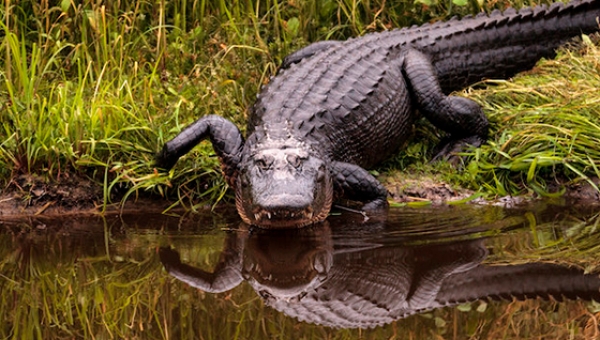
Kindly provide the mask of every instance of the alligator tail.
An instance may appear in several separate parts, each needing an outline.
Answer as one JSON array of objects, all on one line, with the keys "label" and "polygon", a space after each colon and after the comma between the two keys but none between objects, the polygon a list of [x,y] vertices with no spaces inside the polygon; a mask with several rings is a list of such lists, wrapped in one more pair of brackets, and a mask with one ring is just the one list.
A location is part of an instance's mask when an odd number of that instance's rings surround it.
[{"label": "alligator tail", "polygon": [[[548,6],[540,6],[518,10],[510,9],[504,12],[496,11],[489,15],[480,15],[422,27],[430,36],[426,38],[413,40],[415,45],[429,54],[436,69],[444,92],[454,91],[485,78],[507,78],[519,72],[532,68],[539,59],[553,57],[557,48],[572,38],[585,34],[589,34],[599,30],[600,0],[577,0],[566,4],[558,2]],[[433,31],[441,33],[433,35]]]},{"label": "alligator tail", "polygon": [[453,275],[447,278],[440,290],[436,299],[440,305],[454,305],[460,303],[482,299],[490,299],[497,300],[506,299],[510,300],[514,298],[520,300],[537,297],[547,299],[551,298],[560,301],[564,298],[600,301],[600,278],[598,274],[584,274],[583,270],[576,268],[547,263],[528,263],[530,264],[499,266],[482,266],[466,272]]}]

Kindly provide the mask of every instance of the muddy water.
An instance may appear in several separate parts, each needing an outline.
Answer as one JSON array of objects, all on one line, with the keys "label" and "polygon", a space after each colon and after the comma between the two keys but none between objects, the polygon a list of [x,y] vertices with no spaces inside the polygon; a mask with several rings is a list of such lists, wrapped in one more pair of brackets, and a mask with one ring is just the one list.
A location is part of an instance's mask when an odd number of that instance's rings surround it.
[{"label": "muddy water", "polygon": [[357,339],[396,339],[595,338],[599,337],[600,305],[587,300],[600,298],[600,266],[600,220],[598,207],[566,206],[547,202],[516,209],[482,206],[459,206],[392,209],[388,215],[368,218],[345,212],[331,216],[325,224],[289,232],[267,232],[251,229],[241,223],[233,209],[179,216],[154,214],[16,221],[1,221],[0,238],[0,314],[5,322],[0,331],[0,338],[191,339]]}]

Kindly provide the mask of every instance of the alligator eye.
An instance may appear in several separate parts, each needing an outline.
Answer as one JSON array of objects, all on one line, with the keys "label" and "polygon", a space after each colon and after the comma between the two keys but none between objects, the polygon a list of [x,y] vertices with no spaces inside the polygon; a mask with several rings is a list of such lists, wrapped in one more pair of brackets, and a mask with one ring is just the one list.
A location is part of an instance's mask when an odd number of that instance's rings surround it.
[{"label": "alligator eye", "polygon": [[265,160],[263,159],[259,159],[255,161],[256,166],[260,168],[261,170],[265,170],[267,169],[267,165]]},{"label": "alligator eye", "polygon": [[301,159],[299,156],[291,154],[292,155],[287,155],[287,163],[296,168],[300,167],[301,163]]},{"label": "alligator eye", "polygon": [[254,163],[259,169],[264,170],[268,170],[273,166],[273,162],[275,159],[270,155],[261,155],[254,157]]},{"label": "alligator eye", "polygon": [[260,168],[262,170],[268,170],[273,162],[273,160],[272,158],[264,157],[259,157],[261,158],[256,158],[255,161],[256,166]]}]

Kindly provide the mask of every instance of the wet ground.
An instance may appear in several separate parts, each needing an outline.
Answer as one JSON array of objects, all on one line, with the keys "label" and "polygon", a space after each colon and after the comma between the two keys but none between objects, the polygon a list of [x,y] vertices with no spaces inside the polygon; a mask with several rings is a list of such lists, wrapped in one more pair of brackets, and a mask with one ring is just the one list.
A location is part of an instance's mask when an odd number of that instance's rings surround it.
[{"label": "wet ground", "polygon": [[0,338],[247,339],[315,339],[482,339],[553,338],[590,339],[599,338],[600,305],[590,300],[600,300],[600,209],[596,206],[581,206],[551,202],[539,202],[528,206],[509,209],[495,206],[467,205],[393,208],[387,216],[365,217],[343,211],[333,215],[322,225],[286,232],[265,232],[242,225],[234,209],[177,216],[150,213],[100,217],[89,216],[54,218],[36,217],[0,221],[0,286],[1,290],[0,312],[5,321]]}]

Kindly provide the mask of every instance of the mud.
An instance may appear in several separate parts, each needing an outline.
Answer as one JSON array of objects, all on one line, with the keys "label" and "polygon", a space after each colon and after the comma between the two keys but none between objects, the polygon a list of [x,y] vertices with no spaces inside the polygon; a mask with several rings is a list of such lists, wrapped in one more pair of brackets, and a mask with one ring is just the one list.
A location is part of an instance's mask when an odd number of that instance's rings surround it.
[{"label": "mud", "polygon": [[106,199],[104,195],[102,185],[88,178],[80,176],[66,176],[57,181],[49,181],[35,175],[20,175],[9,182],[0,195],[0,218],[15,218],[31,216],[48,216],[81,215],[112,213],[153,211],[158,212],[165,210],[171,203],[160,197],[147,195],[132,195],[126,201],[122,201],[124,192],[114,192]]},{"label": "mud", "polygon": [[[124,191],[113,193],[106,199],[101,184],[88,178],[77,176],[66,176],[57,181],[48,181],[33,175],[21,175],[12,180],[4,189],[0,195],[0,218],[17,218],[31,216],[47,216],[80,215],[131,212],[159,212],[165,210],[174,203],[156,195],[141,193],[131,195],[127,200],[123,200]],[[476,191],[454,187],[434,176],[425,176],[418,174],[394,174],[380,177],[388,189],[392,201],[400,203],[423,202],[435,205],[443,205],[455,201],[468,201],[475,204],[488,204],[512,207],[539,198],[535,193],[515,197],[509,196],[492,199],[474,198]],[[557,192],[564,190],[562,198],[588,205],[600,205],[600,194],[590,183],[583,181],[575,184],[557,185],[549,190]],[[596,185],[600,185],[600,180],[596,178],[592,180]]]}]

